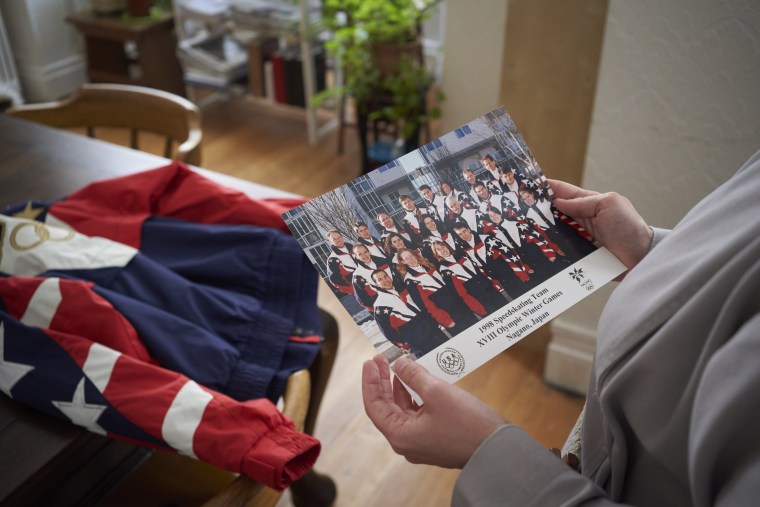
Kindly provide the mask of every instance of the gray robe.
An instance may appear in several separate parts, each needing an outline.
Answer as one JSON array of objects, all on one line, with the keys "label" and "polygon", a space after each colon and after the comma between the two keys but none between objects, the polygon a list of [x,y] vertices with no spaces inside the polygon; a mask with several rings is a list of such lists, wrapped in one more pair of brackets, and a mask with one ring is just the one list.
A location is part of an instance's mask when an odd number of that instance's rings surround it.
[{"label": "gray robe", "polygon": [[760,505],[760,152],[756,153],[735,176],[696,205],[672,231],[656,231],[654,247],[613,292],[598,326],[598,347],[586,402],[582,436],[582,476],[569,468],[513,424],[496,431],[473,455],[458,479],[452,499],[452,506],[605,505],[617,502],[648,506]]}]

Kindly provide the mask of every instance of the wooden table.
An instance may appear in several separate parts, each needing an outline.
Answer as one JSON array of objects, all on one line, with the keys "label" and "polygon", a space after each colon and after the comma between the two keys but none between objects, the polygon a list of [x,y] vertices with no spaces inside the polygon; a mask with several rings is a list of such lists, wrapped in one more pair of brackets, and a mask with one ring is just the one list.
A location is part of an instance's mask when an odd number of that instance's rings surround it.
[{"label": "wooden table", "polygon": [[[86,504],[96,499],[137,466],[150,454],[147,450],[101,436],[27,408],[0,393],[0,505],[52,505],[61,506]],[[164,158],[75,134],[42,126],[0,114],[0,208],[29,199],[56,199],[97,180],[129,174],[162,166],[169,162]],[[278,190],[199,168],[194,169],[220,183],[238,189],[253,197],[293,195]]]},{"label": "wooden table", "polygon": [[[98,15],[88,11],[84,11],[67,16],[66,20],[74,25],[84,35],[88,69],[88,77],[90,81],[141,85],[161,89],[185,97],[185,89],[182,69],[176,54],[176,39],[174,35],[174,18],[169,12],[158,18],[137,18],[129,21],[123,20],[120,16]],[[125,49],[125,43],[134,43],[137,58],[132,57]]]},{"label": "wooden table", "polygon": [[[0,114],[0,209],[27,199],[55,199],[60,198],[94,181],[133,173],[166,165],[170,162],[165,158],[61,130],[43,126],[5,115]],[[293,197],[294,194],[201,168],[194,167],[196,171],[221,184],[233,187],[253,197],[274,196]]]}]

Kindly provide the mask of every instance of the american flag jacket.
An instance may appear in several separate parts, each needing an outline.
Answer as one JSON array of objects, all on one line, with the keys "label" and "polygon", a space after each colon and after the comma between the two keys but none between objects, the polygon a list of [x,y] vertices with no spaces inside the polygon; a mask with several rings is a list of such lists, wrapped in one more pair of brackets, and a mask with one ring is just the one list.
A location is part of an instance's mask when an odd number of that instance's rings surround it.
[{"label": "american flag jacket", "polygon": [[165,167],[92,184],[62,200],[50,203],[32,202],[8,209],[0,224],[0,390],[17,401],[96,432],[136,444],[184,453],[281,490],[310,469],[319,453],[319,441],[299,432],[275,407],[289,373],[309,366],[319,347],[319,314],[315,304],[317,275],[278,215],[296,204],[298,200],[256,200],[213,183],[178,162]]},{"label": "american flag jacket", "polygon": [[370,239],[367,239],[360,237],[357,239],[357,243],[366,246],[369,251],[371,255],[380,258],[386,258],[386,253],[383,246],[381,241],[377,239],[370,235]]},{"label": "american flag jacket", "polygon": [[539,248],[542,254],[551,261],[555,260],[559,251],[562,249],[550,239],[545,230],[540,227],[535,221],[529,219],[520,213],[519,208],[510,201],[503,203],[506,205],[502,211],[503,221],[498,226],[489,221],[483,232],[490,233],[495,229],[501,229],[506,239],[513,241],[517,246],[521,246],[523,241],[528,244],[532,244]]},{"label": "american flag jacket", "polygon": [[421,303],[432,317],[440,324],[445,327],[449,327],[453,322],[453,318],[447,311],[435,304],[431,296],[441,289],[445,290],[445,281],[441,275],[434,269],[427,269],[421,266],[415,269],[407,265],[404,280],[411,295],[413,295],[413,291],[417,293]]},{"label": "american flag jacket", "polygon": [[408,233],[414,246],[420,247],[424,243],[422,231],[423,231],[422,218],[423,216],[427,215],[435,217],[435,212],[430,210],[426,207],[416,207],[414,211],[410,211],[406,210],[402,218],[404,228]]},{"label": "american flag jacket", "polygon": [[478,299],[479,294],[473,294],[466,289],[469,282],[479,276],[485,277],[472,262],[467,255],[462,254],[458,257],[451,256],[444,258],[440,261],[440,273],[449,279],[455,290],[470,309],[472,311],[481,317],[485,317],[488,313],[484,306]]},{"label": "american flag jacket", "polygon": [[373,311],[373,307],[377,294],[376,286],[371,276],[372,272],[378,269],[384,270],[392,280],[394,278],[393,274],[385,259],[372,256],[370,264],[365,264],[358,260],[356,262],[357,266],[353,273],[352,283],[355,297],[358,303],[370,311]]}]

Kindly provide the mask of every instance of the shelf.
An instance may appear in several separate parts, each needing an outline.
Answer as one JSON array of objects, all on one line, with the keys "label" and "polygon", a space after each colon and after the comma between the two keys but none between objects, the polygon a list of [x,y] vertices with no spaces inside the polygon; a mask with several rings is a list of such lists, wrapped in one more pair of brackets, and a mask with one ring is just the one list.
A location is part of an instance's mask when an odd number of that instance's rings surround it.
[{"label": "shelf", "polygon": [[[233,6],[229,11],[231,20],[236,27],[254,33],[260,37],[286,37],[298,39],[298,50],[300,54],[307,128],[307,134],[310,144],[315,145],[323,138],[338,126],[338,121],[330,121],[320,126],[317,120],[317,110],[311,101],[316,89],[316,78],[314,60],[312,56],[312,41],[308,40],[309,27],[315,23],[318,10],[310,10],[309,0],[299,0],[297,16],[294,12],[286,16],[266,16],[235,10]],[[197,16],[186,7],[175,8],[175,13],[180,20],[182,16],[204,23],[209,24],[209,17]],[[284,104],[275,102],[273,105],[280,106]],[[216,20],[224,17],[220,15]],[[211,20],[213,24],[217,21]]]},{"label": "shelf", "polygon": [[[182,70],[176,55],[176,41],[173,33],[174,19],[170,12],[158,18],[149,18],[126,21],[119,16],[104,16],[85,11],[66,16],[66,20],[73,25],[84,36],[87,59],[88,79],[93,82],[107,82],[140,85],[164,90],[185,97],[184,84],[182,80]],[[124,46],[128,43],[133,44],[137,54],[136,59],[127,54]],[[133,67],[138,67],[136,76]]]}]

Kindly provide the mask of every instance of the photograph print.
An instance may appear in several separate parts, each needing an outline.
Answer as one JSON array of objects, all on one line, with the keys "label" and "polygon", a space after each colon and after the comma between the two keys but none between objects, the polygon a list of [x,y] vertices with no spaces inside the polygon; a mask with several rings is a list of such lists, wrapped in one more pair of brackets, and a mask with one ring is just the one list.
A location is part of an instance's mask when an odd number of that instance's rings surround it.
[{"label": "photograph print", "polygon": [[282,215],[286,223],[324,280],[380,353],[392,362],[403,354],[416,360],[439,348],[467,329],[478,329],[478,324],[598,249],[586,230],[554,207],[548,182],[508,114],[501,107],[385,165]]}]

